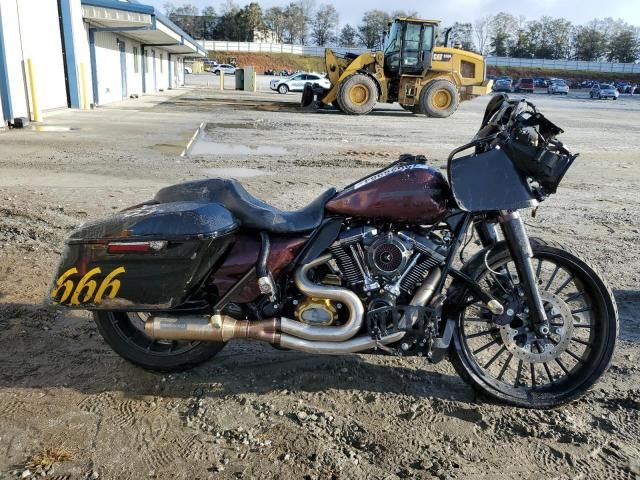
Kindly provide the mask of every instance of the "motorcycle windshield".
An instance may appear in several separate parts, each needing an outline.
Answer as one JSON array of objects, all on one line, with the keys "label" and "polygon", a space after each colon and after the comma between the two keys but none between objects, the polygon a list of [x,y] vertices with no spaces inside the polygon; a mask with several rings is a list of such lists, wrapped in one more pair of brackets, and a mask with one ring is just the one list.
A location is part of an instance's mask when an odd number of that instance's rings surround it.
[{"label": "motorcycle windshield", "polygon": [[524,178],[518,171],[509,157],[501,149],[494,149],[484,153],[464,156],[452,159],[449,166],[449,179],[454,199],[461,210],[472,212],[521,209],[536,206],[537,202],[531,192]]}]

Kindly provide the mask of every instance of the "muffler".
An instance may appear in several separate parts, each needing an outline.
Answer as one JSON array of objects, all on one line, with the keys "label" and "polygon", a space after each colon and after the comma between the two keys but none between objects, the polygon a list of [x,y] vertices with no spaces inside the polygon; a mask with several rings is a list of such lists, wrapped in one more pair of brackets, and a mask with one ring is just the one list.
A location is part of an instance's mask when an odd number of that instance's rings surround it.
[{"label": "muffler", "polygon": [[193,315],[173,316],[151,316],[145,323],[145,332],[152,338],[158,339],[200,341],[225,342],[238,338],[253,339],[279,345],[280,339],[280,328],[278,319],[273,319],[255,322],[244,320],[237,320],[229,316],[219,314],[211,316],[197,316]]}]

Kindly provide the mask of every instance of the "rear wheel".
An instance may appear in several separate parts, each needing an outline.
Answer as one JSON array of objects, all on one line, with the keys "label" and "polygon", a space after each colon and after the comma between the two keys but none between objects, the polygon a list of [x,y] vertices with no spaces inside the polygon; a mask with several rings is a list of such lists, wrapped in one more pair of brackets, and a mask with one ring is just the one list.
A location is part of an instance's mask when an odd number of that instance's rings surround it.
[{"label": "rear wheel", "polygon": [[147,369],[164,372],[179,371],[193,367],[207,360],[215,355],[224,347],[225,343],[190,341],[156,340],[149,337],[144,330],[144,322],[148,315],[144,313],[99,311],[93,314],[99,331],[105,340],[115,352],[130,362]]},{"label": "rear wheel", "polygon": [[337,101],[341,110],[345,113],[352,115],[364,115],[370,113],[373,109],[378,99],[378,89],[374,80],[370,77],[364,74],[354,74],[344,80],[340,86],[337,97]]},{"label": "rear wheel", "polygon": [[545,309],[550,320],[550,332],[546,335],[541,334],[532,323],[527,305],[518,286],[516,270],[507,247],[503,243],[490,251],[485,261],[479,261],[471,268],[470,275],[515,313],[509,323],[500,322],[476,298],[469,298],[467,307],[459,316],[451,360],[458,373],[479,392],[502,402],[529,408],[550,408],[572,401],[582,396],[606,371],[613,355],[618,329],[617,308],[610,289],[588,263],[558,246],[532,241],[533,263]]},{"label": "rear wheel", "polygon": [[453,114],[457,109],[459,105],[459,94],[455,84],[448,80],[435,80],[423,88],[420,99],[420,106],[423,113],[430,117],[444,118]]}]

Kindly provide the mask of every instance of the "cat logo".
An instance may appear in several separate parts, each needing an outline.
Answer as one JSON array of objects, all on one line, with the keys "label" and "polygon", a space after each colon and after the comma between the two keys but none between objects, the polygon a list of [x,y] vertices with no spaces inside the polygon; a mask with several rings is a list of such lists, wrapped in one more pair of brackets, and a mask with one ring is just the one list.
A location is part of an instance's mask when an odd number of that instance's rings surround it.
[{"label": "cat logo", "polygon": [[433,61],[441,61],[445,62],[446,61],[450,61],[452,57],[452,54],[448,53],[434,53],[432,59],[433,57]]},{"label": "cat logo", "polygon": [[61,304],[78,305],[90,303],[97,304],[101,302],[105,295],[111,299],[115,298],[121,286],[121,281],[115,278],[126,271],[124,267],[118,267],[106,276],[99,285],[93,277],[102,273],[99,267],[94,268],[85,274],[76,284],[71,277],[79,273],[78,269],[74,267],[69,269],[59,277],[51,294],[54,304]]}]

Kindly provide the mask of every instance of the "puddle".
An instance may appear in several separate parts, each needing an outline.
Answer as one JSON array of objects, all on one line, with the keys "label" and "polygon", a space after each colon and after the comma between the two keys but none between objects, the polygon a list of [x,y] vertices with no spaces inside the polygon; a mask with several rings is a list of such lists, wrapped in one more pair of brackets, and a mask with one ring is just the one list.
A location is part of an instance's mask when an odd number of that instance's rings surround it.
[{"label": "puddle", "polygon": [[50,126],[38,125],[31,125],[28,127],[32,130],[40,132],[63,132],[79,130],[81,129],[74,127]]},{"label": "puddle", "polygon": [[269,175],[273,175],[273,172],[258,169],[242,168],[213,168],[209,169],[205,169],[205,173],[212,177],[229,178],[247,178],[252,177]]},{"label": "puddle", "polygon": [[188,150],[189,155],[215,155],[228,156],[232,155],[247,156],[256,156],[283,155],[287,153],[286,149],[282,147],[269,145],[250,146],[238,144],[219,143],[207,141],[202,139],[197,139]]}]

